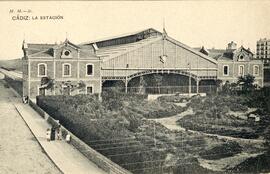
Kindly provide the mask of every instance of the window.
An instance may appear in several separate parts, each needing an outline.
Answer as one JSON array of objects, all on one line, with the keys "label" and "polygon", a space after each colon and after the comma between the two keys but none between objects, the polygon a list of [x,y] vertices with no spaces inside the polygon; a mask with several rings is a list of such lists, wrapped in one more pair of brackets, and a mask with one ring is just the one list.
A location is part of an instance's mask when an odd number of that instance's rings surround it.
[{"label": "window", "polygon": [[86,94],[92,94],[93,92],[93,87],[91,86],[87,86],[86,89]]},{"label": "window", "polygon": [[72,58],[72,55],[70,50],[66,50],[66,49],[62,51],[61,58]]},{"label": "window", "polygon": [[62,70],[63,72],[63,76],[71,76],[71,65],[67,63],[63,64]]},{"label": "window", "polygon": [[229,66],[228,65],[224,65],[223,68],[223,74],[224,76],[228,76],[229,74]]},{"label": "window", "polygon": [[259,74],[259,66],[258,65],[254,65],[253,68],[253,74],[254,76],[258,76]]},{"label": "window", "polygon": [[240,61],[244,61],[244,55],[242,54],[241,53],[238,57],[239,62]]},{"label": "window", "polygon": [[67,56],[71,55],[70,54],[70,51],[64,51],[64,55]]},{"label": "window", "polygon": [[87,64],[86,67],[86,75],[89,76],[93,75],[94,73],[93,74],[94,70],[93,64]]},{"label": "window", "polygon": [[244,65],[239,65],[239,76],[244,76]]},{"label": "window", "polygon": [[47,65],[45,63],[42,63],[38,64],[38,75],[39,77],[43,77],[47,75]]}]

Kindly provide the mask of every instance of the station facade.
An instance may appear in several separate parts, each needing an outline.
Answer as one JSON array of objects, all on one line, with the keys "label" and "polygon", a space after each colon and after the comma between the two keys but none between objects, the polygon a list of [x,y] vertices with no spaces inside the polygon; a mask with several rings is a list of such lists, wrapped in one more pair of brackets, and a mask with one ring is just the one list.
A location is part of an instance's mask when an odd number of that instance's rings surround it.
[{"label": "station facade", "polygon": [[[24,56],[23,59],[23,84],[24,94],[32,98],[38,95],[69,95],[93,93],[100,93],[104,87],[115,82],[122,82],[125,93],[130,91],[127,89],[133,88],[137,78],[137,88],[143,78],[155,74],[161,75],[168,86],[175,86],[179,85],[190,86],[187,92],[200,93],[200,86],[209,83],[214,84],[217,79],[221,78],[224,71],[222,62],[199,50],[193,49],[186,45],[168,36],[164,29],[163,33],[149,27],[149,29],[123,35],[84,43],[76,45],[67,40],[61,44],[29,44],[24,42],[23,47]],[[173,80],[165,81],[169,78],[174,78]],[[262,75],[259,73],[258,78]],[[221,79],[226,81],[226,78]],[[259,72],[261,67],[259,66]]]}]

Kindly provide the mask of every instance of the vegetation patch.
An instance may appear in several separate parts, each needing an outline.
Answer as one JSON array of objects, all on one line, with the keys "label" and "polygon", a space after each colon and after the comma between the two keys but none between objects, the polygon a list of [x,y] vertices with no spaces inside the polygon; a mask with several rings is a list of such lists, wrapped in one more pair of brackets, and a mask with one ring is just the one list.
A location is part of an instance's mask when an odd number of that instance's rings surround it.
[{"label": "vegetation patch", "polygon": [[230,157],[242,152],[242,148],[238,143],[234,142],[227,142],[216,146],[212,148],[202,152],[200,155],[203,159],[211,160],[215,160],[223,158]]},{"label": "vegetation patch", "polygon": [[[254,104],[250,102],[248,97],[242,95],[238,96],[221,95],[204,97],[196,96],[191,98],[186,107],[177,106],[174,102],[178,101],[176,96],[172,99],[162,97],[157,100],[151,101],[146,101],[146,95],[127,94],[116,91],[106,91],[102,96],[102,101],[99,101],[97,95],[55,96],[39,96],[37,99],[38,105],[56,119],[87,144],[113,161],[134,173],[143,173],[147,174],[167,172],[170,173],[223,173],[209,170],[201,167],[196,157],[200,156],[205,159],[210,160],[217,160],[236,155],[241,152],[246,152],[246,145],[241,144],[242,148],[233,140],[226,142],[218,138],[209,137],[201,133],[196,133],[187,130],[195,130],[207,133],[245,138],[257,138],[257,135],[264,133],[265,137],[269,134],[269,130],[265,124],[267,109],[262,109],[256,110],[253,114],[265,114],[265,116],[261,116],[262,122],[256,123],[241,119],[229,114],[229,111],[240,112],[245,112]],[[158,118],[167,117],[179,114],[188,109],[194,110],[195,114],[185,116],[176,123],[185,128],[186,130],[171,131],[151,118]],[[243,166],[241,172],[246,170]],[[264,170],[262,165],[261,171]]]},{"label": "vegetation patch", "polygon": [[188,106],[192,108],[195,114],[184,117],[178,120],[177,123],[181,126],[187,129],[205,132],[206,133],[222,135],[243,138],[258,138],[259,134],[257,130],[257,124],[244,119],[241,119],[229,114],[230,111],[236,112],[240,112],[244,113],[248,111],[248,106],[247,108],[248,99],[242,96],[215,95],[216,96],[196,97],[192,98]]},{"label": "vegetation patch", "polygon": [[248,171],[248,173],[268,173],[270,170],[270,157],[269,159],[270,154],[269,151],[261,155],[255,156],[257,157],[252,157],[246,160],[242,163],[231,169],[230,168],[230,172],[235,173],[244,173]]}]

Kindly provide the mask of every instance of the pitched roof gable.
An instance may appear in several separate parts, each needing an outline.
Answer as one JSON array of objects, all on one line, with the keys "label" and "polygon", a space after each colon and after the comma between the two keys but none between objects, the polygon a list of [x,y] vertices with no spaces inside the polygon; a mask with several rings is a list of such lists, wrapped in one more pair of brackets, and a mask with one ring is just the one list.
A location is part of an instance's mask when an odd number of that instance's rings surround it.
[{"label": "pitched roof gable", "polygon": [[80,47],[72,43],[67,39],[66,38],[65,42],[61,43],[62,44],[56,45],[52,48],[54,49],[58,49],[64,46],[70,45],[72,47],[76,49],[80,49]]},{"label": "pitched roof gable", "polygon": [[215,59],[204,54],[186,45],[168,36],[166,38],[170,41],[183,48],[203,58],[210,61],[211,62],[217,64],[217,61]]}]

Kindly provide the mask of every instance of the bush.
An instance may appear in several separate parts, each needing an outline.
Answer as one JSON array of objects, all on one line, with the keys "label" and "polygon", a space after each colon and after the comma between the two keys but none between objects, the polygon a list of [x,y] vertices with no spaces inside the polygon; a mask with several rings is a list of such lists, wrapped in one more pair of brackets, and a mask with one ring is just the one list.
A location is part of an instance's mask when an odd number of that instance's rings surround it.
[{"label": "bush", "polygon": [[234,155],[242,152],[242,147],[236,142],[228,142],[221,145],[216,146],[208,150],[204,151],[201,153],[200,154],[201,157],[208,160],[215,160],[228,157],[234,156]]},{"label": "bush", "polygon": [[178,95],[165,96],[161,96],[156,99],[162,102],[173,102],[178,103],[190,100],[185,96],[183,96],[176,94]]},{"label": "bush", "polygon": [[267,152],[261,155],[255,156],[257,157],[252,157],[246,160],[235,167],[229,170],[231,171],[228,172],[235,173],[269,173],[270,169],[270,164],[269,166],[270,160],[269,155],[270,157],[270,151]]},{"label": "bush", "polygon": [[[105,108],[113,106],[105,99],[109,98],[104,97],[102,102],[98,101],[97,96],[91,95],[78,95],[74,96],[37,96],[37,104],[50,115],[55,119],[60,121],[60,123],[75,135],[87,144],[102,154],[109,157],[113,161],[125,168],[129,170],[140,169],[147,167],[155,167],[155,165],[160,165],[161,162],[145,164],[141,161],[162,160],[166,157],[166,151],[161,152],[159,151],[152,151],[153,144],[149,146],[149,142],[141,142],[143,135],[133,133],[143,124],[143,116],[137,113],[124,108],[122,111],[109,111]],[[132,165],[124,165],[127,163],[133,163],[138,161],[138,164]],[[149,140],[154,142],[153,136],[149,136]],[[134,100],[141,100],[144,98],[139,97]],[[123,101],[121,97],[125,98],[128,96],[121,96],[120,100]],[[143,171],[135,171],[135,173],[140,173]],[[129,100],[131,101],[135,99],[133,98]],[[118,155],[123,154],[125,155]]]},{"label": "bush", "polygon": [[124,93],[114,89],[109,89],[111,90],[104,91],[101,96],[102,96],[102,103],[105,107],[107,109],[111,111],[117,111],[123,109],[124,105],[124,102],[140,102],[147,98],[147,95],[139,94],[130,94]]}]

